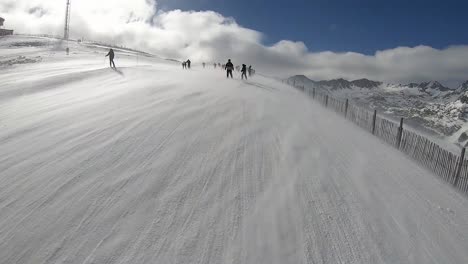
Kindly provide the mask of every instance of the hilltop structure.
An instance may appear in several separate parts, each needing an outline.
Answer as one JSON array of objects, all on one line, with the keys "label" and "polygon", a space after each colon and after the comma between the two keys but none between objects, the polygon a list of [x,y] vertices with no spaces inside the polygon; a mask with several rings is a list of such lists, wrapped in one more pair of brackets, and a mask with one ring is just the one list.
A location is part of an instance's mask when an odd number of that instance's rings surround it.
[{"label": "hilltop structure", "polygon": [[4,18],[0,17],[0,36],[11,35],[13,35],[13,30],[4,29],[2,28],[5,20]]}]

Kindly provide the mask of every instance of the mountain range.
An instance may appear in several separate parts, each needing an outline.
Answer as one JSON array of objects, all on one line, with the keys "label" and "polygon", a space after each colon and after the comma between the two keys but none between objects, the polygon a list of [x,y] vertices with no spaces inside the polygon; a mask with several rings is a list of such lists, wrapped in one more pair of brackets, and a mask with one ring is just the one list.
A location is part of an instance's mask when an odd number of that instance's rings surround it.
[{"label": "mountain range", "polygon": [[395,84],[363,79],[352,80],[338,79],[315,81],[303,75],[298,75],[285,79],[289,84],[310,89],[317,89],[322,92],[328,93],[336,98],[347,99],[356,104],[371,109],[376,109],[381,113],[391,118],[405,117],[406,123],[431,135],[440,138],[460,146],[468,146],[468,81],[463,82],[456,88],[449,88],[437,81],[402,84]]}]

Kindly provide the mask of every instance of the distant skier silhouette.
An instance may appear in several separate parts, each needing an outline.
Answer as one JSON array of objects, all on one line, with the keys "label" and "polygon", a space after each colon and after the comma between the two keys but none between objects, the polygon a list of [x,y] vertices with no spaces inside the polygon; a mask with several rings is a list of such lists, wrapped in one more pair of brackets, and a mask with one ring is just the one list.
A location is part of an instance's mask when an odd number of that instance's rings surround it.
[{"label": "distant skier silhouette", "polygon": [[191,62],[189,59],[186,61],[187,67],[189,70],[191,67]]},{"label": "distant skier silhouette", "polygon": [[233,78],[232,71],[234,70],[234,66],[231,61],[230,58],[227,63],[225,65],[225,67],[224,67],[227,72],[227,77],[228,79],[230,75],[231,79]]},{"label": "distant skier silhouette", "polygon": [[242,68],[241,71],[242,73],[241,78],[244,79],[244,76],[247,81],[247,66],[244,64],[242,64]]},{"label": "distant skier silhouette", "polygon": [[248,68],[249,77],[253,76],[252,75],[252,68],[251,64]]},{"label": "distant skier silhouette", "polygon": [[109,56],[109,59],[110,67],[116,68],[114,61],[114,57],[115,55],[113,49],[111,48],[106,56],[106,57]]},{"label": "distant skier silhouette", "polygon": [[186,62],[182,62],[182,65],[183,69],[186,69]]}]

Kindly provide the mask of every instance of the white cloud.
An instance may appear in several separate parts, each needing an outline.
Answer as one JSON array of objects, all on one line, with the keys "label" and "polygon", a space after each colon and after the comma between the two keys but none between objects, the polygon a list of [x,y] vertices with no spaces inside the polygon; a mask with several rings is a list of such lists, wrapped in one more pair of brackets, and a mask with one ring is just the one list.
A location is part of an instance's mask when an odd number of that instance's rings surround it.
[{"label": "white cloud", "polygon": [[[237,63],[252,64],[262,72],[283,77],[294,74],[305,74],[314,79],[326,79],[342,77],[350,79],[365,78],[394,82],[437,80],[452,83],[468,79],[468,46],[454,46],[440,50],[425,46],[409,47],[401,47],[377,52],[371,56],[350,52],[345,53],[325,52],[310,52],[304,43],[283,40],[271,46],[262,45],[262,33],[238,25],[235,20],[210,11],[198,12],[185,12],[178,10],[163,12],[157,10],[156,0],[80,0],[72,2],[71,36],[75,38],[83,37],[89,39],[104,41],[142,49],[167,57],[181,59],[190,58],[194,61],[222,61],[231,58]],[[0,16],[7,18],[6,25],[22,33],[42,33],[62,35],[66,0],[0,0]]]}]

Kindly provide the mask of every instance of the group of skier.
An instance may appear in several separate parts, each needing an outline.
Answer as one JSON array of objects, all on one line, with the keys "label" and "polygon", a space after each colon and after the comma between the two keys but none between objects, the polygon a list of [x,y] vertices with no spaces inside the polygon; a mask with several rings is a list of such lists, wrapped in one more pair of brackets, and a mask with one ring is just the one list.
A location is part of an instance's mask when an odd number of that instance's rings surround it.
[{"label": "group of skier", "polygon": [[[239,66],[234,67],[234,65],[231,61],[231,59],[229,59],[227,63],[222,65],[219,63],[213,63],[215,70],[218,66],[219,67],[224,70],[226,70],[227,78],[233,78],[233,73],[234,69],[241,72],[241,78],[248,80],[247,73],[250,78],[254,73],[255,72],[252,68],[252,66],[247,67],[245,64],[242,64],[242,68]],[[116,69],[115,65],[114,60],[115,55],[113,49],[110,49],[106,57],[110,57],[109,58],[110,67]],[[191,67],[191,62],[189,58],[187,61],[182,62],[182,65],[183,69],[190,69]],[[206,65],[204,61],[202,64],[204,69]]]},{"label": "group of skier", "polygon": [[[226,71],[227,78],[233,78],[233,71],[235,70],[242,73],[241,76],[242,79],[248,79],[248,75],[250,78],[255,72],[252,67],[251,64],[248,68],[246,64],[242,64],[242,66],[238,66],[234,67],[234,65],[230,59],[229,59],[227,63],[226,64],[216,63],[212,64],[215,70],[218,66],[221,69]],[[190,69],[190,60],[189,60],[182,62],[182,66],[184,70],[188,68]],[[205,68],[207,63],[203,62],[202,63],[203,68]]]},{"label": "group of skier", "polygon": [[[252,77],[252,66],[247,67],[245,64],[242,64],[242,68],[239,66],[235,66],[236,70],[241,72],[241,78],[244,79],[245,77],[246,81],[248,79],[247,74],[248,73],[250,78],[251,75]],[[227,78],[233,78],[233,74],[232,73],[234,69],[234,66],[230,59],[229,59],[227,63],[224,66],[225,71],[226,69],[227,74]]]},{"label": "group of skier", "polygon": [[190,69],[191,67],[191,62],[189,58],[187,61],[182,62],[182,65],[183,69]]},{"label": "group of skier", "polygon": [[230,58],[227,63],[222,65],[219,63],[214,63],[214,68],[220,67],[222,70],[226,70],[227,79],[228,77],[233,78],[233,74],[234,69],[239,72],[239,71],[242,73],[241,76],[242,79],[248,79],[247,74],[250,78],[254,73],[255,71],[253,70],[251,64],[248,68],[245,64],[242,64],[242,66],[238,66],[234,67],[234,65],[231,60]]}]

